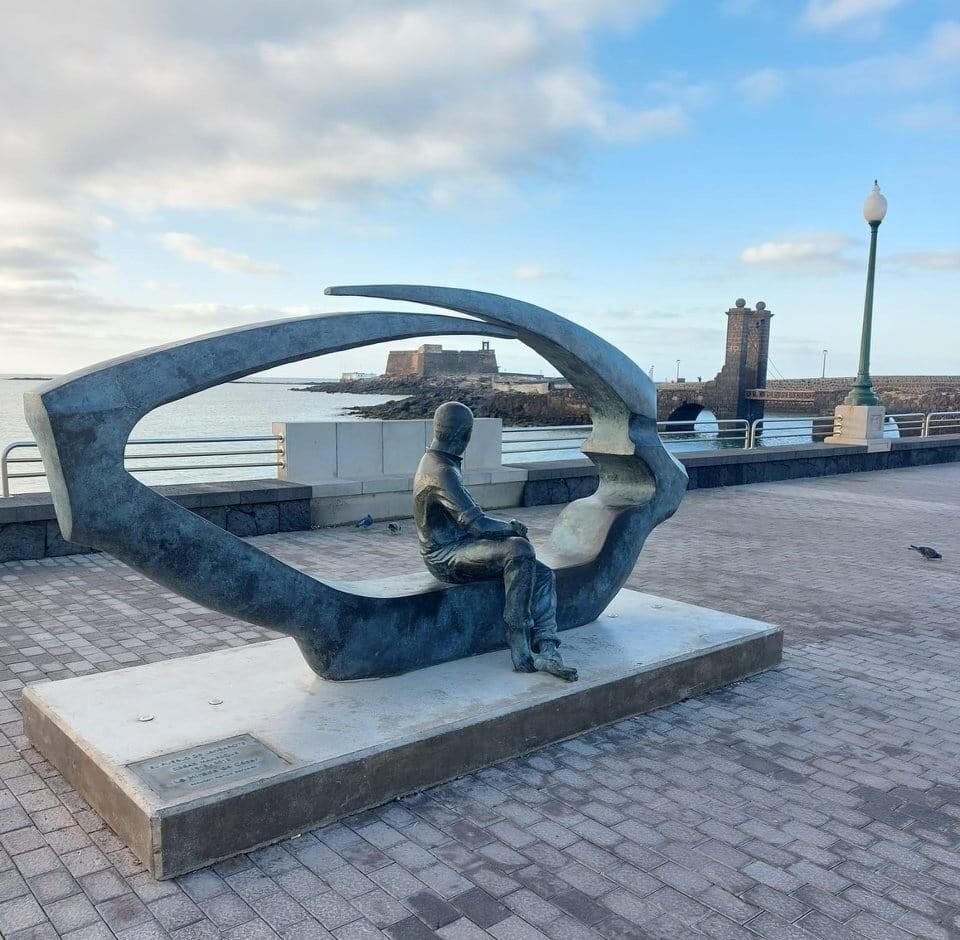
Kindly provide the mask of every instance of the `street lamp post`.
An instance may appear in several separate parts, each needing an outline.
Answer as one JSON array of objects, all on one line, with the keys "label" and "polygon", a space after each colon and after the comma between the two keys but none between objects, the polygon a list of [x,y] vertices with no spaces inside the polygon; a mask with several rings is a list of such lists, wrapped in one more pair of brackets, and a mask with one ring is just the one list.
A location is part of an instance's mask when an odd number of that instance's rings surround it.
[{"label": "street lamp post", "polygon": [[858,406],[876,406],[881,404],[874,391],[869,372],[877,238],[879,227],[885,216],[887,209],[887,200],[881,193],[876,180],[873,188],[864,203],[863,213],[871,232],[859,363],[858,372],[854,385],[845,399],[844,404]]},{"label": "street lamp post", "polygon": [[822,372],[821,377],[825,378],[826,365],[828,352],[828,349],[822,349]]},{"label": "street lamp post", "polygon": [[680,383],[679,382],[680,363],[681,359],[677,359],[676,362],[676,382]]}]

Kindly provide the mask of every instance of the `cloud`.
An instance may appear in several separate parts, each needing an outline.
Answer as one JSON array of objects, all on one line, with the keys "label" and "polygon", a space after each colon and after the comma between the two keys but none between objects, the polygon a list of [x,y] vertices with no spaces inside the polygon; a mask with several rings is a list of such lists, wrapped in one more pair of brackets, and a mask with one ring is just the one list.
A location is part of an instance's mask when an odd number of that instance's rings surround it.
[{"label": "cloud", "polygon": [[[95,0],[82,18],[66,0],[52,0],[41,9],[25,4],[8,11],[0,43],[6,73],[17,75],[17,95],[7,98],[0,119],[6,173],[30,184],[125,207],[235,207],[279,202],[305,206],[402,185],[503,178],[570,159],[581,136],[614,139],[676,133],[684,124],[678,108],[627,107],[616,101],[590,64],[588,29],[658,12],[664,4],[647,0],[459,0],[323,2],[292,0],[271,4],[270,15],[256,2],[211,3],[201,12],[182,0],[142,4]],[[102,43],[104,23],[110,23],[110,43]]]},{"label": "cloud", "polygon": [[808,0],[802,16],[802,23],[808,28],[815,30],[827,30],[836,28],[854,21],[861,21],[865,19],[874,18],[900,5],[904,0]]},{"label": "cloud", "polygon": [[[172,309],[125,306],[86,289],[83,277],[105,263],[97,241],[122,225],[126,214],[170,210],[250,209],[290,216],[314,215],[318,208],[398,197],[444,206],[508,193],[517,178],[567,171],[588,143],[607,144],[681,133],[687,126],[689,103],[646,92],[628,105],[607,87],[591,57],[596,29],[621,29],[660,13],[669,0],[355,0],[278,0],[268,6],[249,0],[147,0],[89,0],[81,17],[69,0],[5,8],[0,50],[3,74],[17,78],[0,111],[0,277],[5,319],[36,316],[34,327],[68,336],[87,315],[111,350],[116,348],[105,320],[150,323],[144,331],[131,328],[136,344],[168,335],[163,323],[181,321]],[[185,258],[220,270],[258,275],[274,273],[274,266],[204,242],[195,235],[169,231],[162,243]],[[16,363],[19,353],[5,341],[2,352]]]},{"label": "cloud", "polygon": [[755,104],[765,104],[780,96],[783,90],[785,82],[784,75],[779,69],[765,68],[748,74],[737,83],[737,88],[741,95],[749,102]]},{"label": "cloud", "polygon": [[797,272],[835,273],[856,265],[845,253],[856,241],[848,237],[831,233],[815,233],[779,241],[772,241],[745,248],[740,255],[740,260],[747,265]]},{"label": "cloud", "polygon": [[953,102],[943,101],[932,101],[915,105],[904,109],[891,116],[891,123],[895,126],[909,131],[932,132],[952,131],[960,129],[960,110]]},{"label": "cloud", "polygon": [[512,277],[517,280],[527,282],[532,282],[560,278],[566,276],[559,272],[549,269],[537,264],[520,264],[512,272]]},{"label": "cloud", "polygon": [[845,65],[804,70],[801,75],[818,84],[832,96],[838,93],[876,95],[880,92],[908,93],[951,82],[960,71],[960,20],[946,20],[934,24],[926,37],[907,51],[861,58]]},{"label": "cloud", "polygon": [[960,249],[941,249],[921,251],[896,253],[887,257],[884,261],[902,270],[953,271],[960,271]]},{"label": "cloud", "polygon": [[170,232],[163,235],[161,239],[165,247],[190,262],[205,264],[217,271],[228,273],[238,273],[257,276],[267,276],[279,273],[280,269],[276,264],[257,262],[245,254],[233,252],[208,244],[198,237],[190,234]]}]

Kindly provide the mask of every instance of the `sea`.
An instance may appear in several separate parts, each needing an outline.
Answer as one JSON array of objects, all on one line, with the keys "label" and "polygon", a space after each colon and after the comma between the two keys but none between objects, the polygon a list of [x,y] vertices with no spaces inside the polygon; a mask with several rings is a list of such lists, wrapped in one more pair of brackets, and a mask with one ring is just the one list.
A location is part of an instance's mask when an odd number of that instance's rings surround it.
[{"label": "sea", "polygon": [[[278,378],[272,377],[227,383],[161,407],[147,415],[135,428],[130,438],[168,438],[266,436],[271,434],[272,422],[280,421],[364,420],[343,413],[345,408],[361,404],[380,404],[398,396],[297,392],[292,389],[315,382],[334,381],[328,378],[306,377]],[[33,380],[0,375],[0,452],[9,442],[33,439],[25,419],[22,399],[25,391],[42,383],[39,376]],[[257,467],[249,470],[226,469],[220,470],[160,471],[142,475],[150,483],[164,483],[271,477],[270,468]],[[11,480],[11,494],[47,489],[43,478]],[[252,442],[225,449],[269,449],[273,444]],[[35,457],[37,452],[25,450],[14,451],[10,457]],[[25,472],[36,468],[26,463],[13,472]],[[203,446],[189,446],[178,450],[203,450]],[[228,462],[247,462],[248,458],[236,457]]]},{"label": "sea", "polygon": [[[398,396],[294,391],[303,385],[334,380],[321,377],[271,377],[251,378],[218,386],[159,408],[145,417],[135,429],[130,439],[259,436],[270,436],[273,421],[365,420],[344,413],[349,406],[383,403]],[[259,455],[175,461],[195,468],[180,470],[163,470],[142,474],[141,479],[151,483],[207,481],[262,478],[272,476],[270,449],[277,446],[271,442],[247,442],[234,445],[186,445],[175,448],[180,454],[210,449],[261,451]],[[6,376],[0,376],[0,451],[11,442],[33,440],[24,416],[22,396],[25,391],[42,383],[47,377]],[[743,445],[715,438],[709,431],[716,417],[704,410],[695,425],[695,433],[687,440],[670,440],[667,445],[672,452],[711,449]],[[510,462],[564,459],[581,456],[578,448],[510,453]],[[792,418],[790,437],[778,437],[775,444],[810,442],[811,438],[810,420]],[[46,490],[44,477],[10,479],[10,494]],[[197,463],[206,464],[222,462],[252,464],[245,468],[195,469]],[[37,472],[39,464],[10,464],[11,473]],[[15,449],[10,458],[37,458],[36,449]],[[153,461],[153,466],[168,465],[165,461]]]}]

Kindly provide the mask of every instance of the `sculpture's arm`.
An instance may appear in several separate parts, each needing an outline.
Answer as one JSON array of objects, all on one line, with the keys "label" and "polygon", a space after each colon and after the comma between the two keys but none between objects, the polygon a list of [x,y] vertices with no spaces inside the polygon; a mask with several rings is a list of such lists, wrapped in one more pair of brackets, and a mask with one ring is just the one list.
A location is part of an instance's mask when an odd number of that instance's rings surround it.
[{"label": "sculpture's arm", "polygon": [[522,525],[514,520],[504,522],[482,514],[468,525],[469,533],[476,538],[496,540],[502,540],[511,537],[525,535],[526,531]]},{"label": "sculpture's arm", "polygon": [[460,475],[454,472],[443,472],[437,481],[436,494],[439,501],[455,521],[474,538],[482,539],[501,540],[514,536],[525,534],[525,530],[519,522],[503,522],[484,514],[480,506],[464,485]]}]

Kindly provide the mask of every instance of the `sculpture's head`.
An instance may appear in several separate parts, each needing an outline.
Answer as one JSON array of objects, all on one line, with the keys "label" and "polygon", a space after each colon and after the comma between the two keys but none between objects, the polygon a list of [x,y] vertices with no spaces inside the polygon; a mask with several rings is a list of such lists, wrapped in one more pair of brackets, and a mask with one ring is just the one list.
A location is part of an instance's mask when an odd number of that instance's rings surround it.
[{"label": "sculpture's head", "polygon": [[470,440],[473,424],[473,414],[470,408],[459,402],[444,402],[438,407],[434,415],[432,448],[458,457],[462,456]]}]

